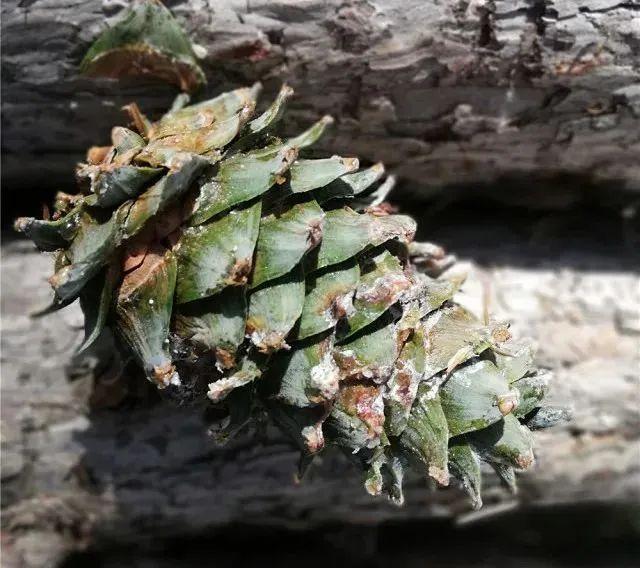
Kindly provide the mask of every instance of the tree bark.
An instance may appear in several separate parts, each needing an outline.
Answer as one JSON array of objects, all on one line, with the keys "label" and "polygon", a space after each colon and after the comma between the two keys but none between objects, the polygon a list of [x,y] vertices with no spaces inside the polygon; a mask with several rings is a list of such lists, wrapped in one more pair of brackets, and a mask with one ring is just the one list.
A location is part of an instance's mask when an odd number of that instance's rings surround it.
[{"label": "tree bark", "polygon": [[[486,185],[492,197],[540,207],[566,206],[583,199],[618,200],[621,190],[640,190],[640,3],[636,0],[462,0],[448,3],[431,0],[250,0],[175,0],[167,2],[197,43],[207,50],[203,61],[211,92],[242,83],[264,80],[267,98],[285,80],[298,91],[285,127],[292,132],[327,112],[339,118],[333,133],[322,142],[322,148],[385,162],[401,176],[406,193],[425,198],[443,187]],[[164,85],[87,80],[78,76],[78,62],[96,35],[129,2],[117,0],[8,0],[2,5],[3,89],[3,179],[7,188],[72,187],[72,168],[90,145],[107,143],[110,126],[126,121],[119,108],[134,98],[153,116],[165,110],[176,92]],[[541,185],[540,180],[555,180],[555,186]]]},{"label": "tree bark", "polygon": [[[76,304],[45,319],[32,320],[25,314],[46,303],[49,260],[21,240],[4,246],[2,264],[3,274],[2,457],[4,553],[19,566],[56,566],[69,551],[112,543],[141,545],[173,538],[193,538],[236,523],[311,529],[331,523],[352,525],[464,515],[470,511],[467,499],[455,488],[431,492],[423,479],[408,480],[405,507],[399,508],[366,494],[356,471],[337,453],[328,451],[301,484],[295,484],[296,450],[271,427],[264,432],[249,431],[223,448],[213,446],[201,408],[180,408],[167,402],[127,403],[119,389],[93,377],[91,361],[69,365],[81,337],[81,314]],[[518,268],[485,268],[469,264],[470,278],[459,300],[478,312],[483,280],[490,282],[493,311],[498,319],[509,313],[516,336],[532,335],[539,343],[538,361],[557,369],[552,394],[553,401],[573,409],[573,421],[536,435],[537,466],[519,477],[519,495],[507,496],[491,474],[486,476],[483,514],[506,507],[547,506],[571,503],[637,503],[640,499],[640,428],[637,360],[639,278],[631,272],[619,271],[620,262],[616,258],[592,273],[583,259],[580,268],[530,266]]]}]

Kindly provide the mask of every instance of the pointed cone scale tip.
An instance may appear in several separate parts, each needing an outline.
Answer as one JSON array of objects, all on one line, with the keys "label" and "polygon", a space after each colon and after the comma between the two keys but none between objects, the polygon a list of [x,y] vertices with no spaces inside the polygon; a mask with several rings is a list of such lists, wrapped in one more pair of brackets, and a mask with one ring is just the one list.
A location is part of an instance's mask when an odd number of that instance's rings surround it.
[{"label": "pointed cone scale tip", "polygon": [[506,394],[498,398],[498,408],[501,414],[505,416],[513,412],[518,407],[519,399],[519,393],[516,391],[511,391]]},{"label": "pointed cone scale tip", "polygon": [[258,82],[253,83],[250,88],[250,95],[253,100],[257,99],[260,95],[263,89],[263,85],[260,81],[256,81]]}]

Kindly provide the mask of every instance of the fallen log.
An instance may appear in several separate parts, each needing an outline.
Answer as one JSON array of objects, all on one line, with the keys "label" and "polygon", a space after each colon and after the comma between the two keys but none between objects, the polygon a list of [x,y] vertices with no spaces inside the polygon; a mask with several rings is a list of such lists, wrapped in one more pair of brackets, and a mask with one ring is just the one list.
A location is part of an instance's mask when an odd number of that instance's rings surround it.
[{"label": "fallen log", "polygon": [[[449,517],[471,514],[468,500],[455,488],[432,492],[424,479],[410,479],[402,509],[366,494],[355,470],[337,453],[327,452],[302,483],[295,483],[296,450],[272,428],[248,432],[224,447],[216,447],[208,435],[205,408],[179,407],[139,393],[145,380],[135,381],[129,391],[122,392],[122,382],[105,382],[92,360],[70,366],[74,350],[81,340],[81,313],[75,305],[43,319],[30,319],[26,314],[46,302],[49,261],[21,240],[3,245],[2,483],[5,554],[24,560],[23,566],[53,566],[73,550],[113,543],[148,543],[162,539],[193,538],[231,525],[244,524],[310,529],[331,523],[369,525],[387,521]],[[516,335],[531,334],[540,341],[539,362],[557,369],[552,391],[555,401],[576,409],[572,422],[536,434],[537,466],[519,478],[520,494],[508,496],[491,476],[484,491],[485,508],[480,514],[521,507],[600,502],[607,505],[638,502],[640,495],[638,451],[640,432],[636,318],[638,278],[633,272],[603,272],[558,267],[486,268],[471,264],[471,276],[459,300],[477,310],[482,281],[490,281],[496,317],[510,313]]]},{"label": "fallen log", "polygon": [[[443,2],[415,0],[250,1],[177,0],[167,3],[205,54],[202,64],[209,79],[209,92],[261,79],[266,85],[265,100],[286,80],[298,91],[285,128],[295,132],[326,112],[337,116],[337,126],[319,150],[353,153],[372,161],[382,160],[401,177],[406,195],[431,196],[442,187],[485,187],[490,198],[537,207],[565,207],[585,199],[619,202],[623,192],[640,190],[640,75],[637,64],[640,53],[639,4],[609,0],[531,0]],[[134,99],[153,116],[165,110],[176,93],[170,86],[149,83],[96,81],[78,76],[78,63],[94,38],[128,1],[29,1],[7,0],[2,7],[3,89],[3,180],[5,188],[72,189],[72,169],[90,145],[107,142],[111,125],[126,121],[119,108]]]}]

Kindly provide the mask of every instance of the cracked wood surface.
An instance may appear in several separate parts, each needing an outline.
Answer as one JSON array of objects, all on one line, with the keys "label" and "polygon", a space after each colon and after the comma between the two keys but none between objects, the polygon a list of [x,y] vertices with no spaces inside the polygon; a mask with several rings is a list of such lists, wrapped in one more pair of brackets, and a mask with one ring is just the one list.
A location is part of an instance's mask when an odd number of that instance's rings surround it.
[{"label": "cracked wood surface", "polygon": [[[640,189],[640,1],[634,0],[464,0],[445,2],[416,0],[303,0],[175,0],[167,2],[197,43],[207,50],[203,62],[211,91],[260,79],[266,83],[265,99],[285,80],[298,90],[286,129],[293,132],[325,113],[335,114],[339,121],[320,149],[385,162],[405,180],[404,191],[428,197],[443,186],[484,185],[499,199],[524,202],[533,206],[567,206],[588,194],[611,200],[613,193],[589,187],[593,184],[633,191]],[[7,188],[57,184],[71,186],[73,166],[88,146],[107,142],[111,126],[126,121],[119,107],[135,98],[152,115],[165,109],[176,92],[159,84],[116,84],[79,78],[77,64],[95,36],[128,2],[121,0],[7,0],[2,4],[4,181]],[[522,191],[496,189],[496,182],[516,179]],[[552,189],[537,182],[550,178],[561,180]],[[25,171],[24,164],[39,164]]]},{"label": "cracked wood surface", "polygon": [[[297,453],[277,432],[249,433],[220,449],[207,436],[201,408],[179,408],[167,403],[118,405],[119,393],[98,382],[95,389],[89,368],[70,364],[74,349],[80,343],[82,318],[77,304],[43,319],[32,320],[25,314],[47,302],[50,259],[36,252],[23,240],[2,245],[2,457],[4,554],[28,567],[55,566],[69,552],[85,546],[151,542],[166,538],[197,537],[233,523],[310,529],[331,523],[370,524],[384,521],[433,518],[469,512],[468,501],[454,488],[430,493],[425,480],[414,478],[408,484],[405,507],[399,508],[365,494],[356,471],[335,452],[328,452],[301,485],[293,483]],[[586,257],[573,265],[562,261],[513,267],[499,262],[494,269],[469,263],[470,277],[459,300],[479,314],[483,282],[490,282],[492,311],[498,319],[511,319],[516,336],[531,335],[540,345],[538,361],[557,370],[552,392],[553,402],[574,407],[573,422],[536,435],[537,466],[519,477],[520,494],[515,498],[505,494],[490,475],[484,492],[485,512],[510,504],[515,507],[599,502],[628,504],[640,501],[640,434],[638,366],[640,279],[614,256],[603,260]]]}]

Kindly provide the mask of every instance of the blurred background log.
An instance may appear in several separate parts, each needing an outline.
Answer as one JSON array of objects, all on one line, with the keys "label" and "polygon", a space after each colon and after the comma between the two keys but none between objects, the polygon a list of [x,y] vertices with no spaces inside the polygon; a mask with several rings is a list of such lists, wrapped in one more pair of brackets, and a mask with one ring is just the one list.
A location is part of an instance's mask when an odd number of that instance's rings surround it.
[{"label": "blurred background log", "polygon": [[516,336],[530,335],[539,342],[538,362],[556,369],[551,398],[574,409],[573,421],[537,435],[537,467],[520,478],[520,494],[509,497],[490,475],[485,490],[485,510],[471,514],[465,497],[455,488],[431,492],[423,479],[410,479],[405,507],[399,508],[365,494],[355,470],[335,453],[328,452],[300,486],[294,483],[296,452],[276,431],[250,432],[220,449],[207,436],[203,408],[180,408],[152,397],[140,397],[135,389],[146,386],[141,379],[128,393],[122,383],[107,382],[91,360],[69,364],[81,336],[82,318],[77,305],[44,319],[32,320],[25,314],[46,302],[49,261],[21,240],[4,244],[3,278],[2,474],[6,554],[30,559],[20,566],[53,566],[69,552],[87,546],[108,551],[114,546],[156,547],[182,539],[208,538],[237,525],[276,529],[321,530],[327,526],[374,526],[385,523],[461,517],[463,521],[509,511],[600,503],[611,514],[611,507],[632,507],[640,501],[640,385],[637,372],[640,278],[630,270],[625,257],[563,250],[550,261],[508,263],[509,255],[495,246],[493,264],[460,263],[471,274],[459,300],[478,313],[483,282],[489,282],[493,311],[498,318],[511,319]]},{"label": "blurred background log", "polygon": [[[171,0],[166,2],[206,54],[202,63],[209,80],[208,93],[261,79],[266,84],[265,100],[286,80],[297,90],[286,128],[294,132],[326,112],[339,119],[332,135],[325,138],[322,150],[357,155],[372,161],[383,160],[403,179],[403,194],[425,199],[445,187],[450,191],[486,189],[485,197],[539,208],[566,207],[585,200],[619,203],[625,193],[640,190],[640,69],[640,5],[637,1],[593,0],[464,0],[448,2],[418,0],[250,0]],[[80,78],[77,64],[94,38],[128,2],[123,0],[9,0],[2,3],[3,146],[3,180],[6,191],[29,188],[42,199],[44,188],[68,189],[73,186],[72,168],[89,146],[107,142],[111,126],[126,120],[119,108],[134,99],[152,116],[165,110],[176,93],[170,86],[133,82],[126,85]]]}]

